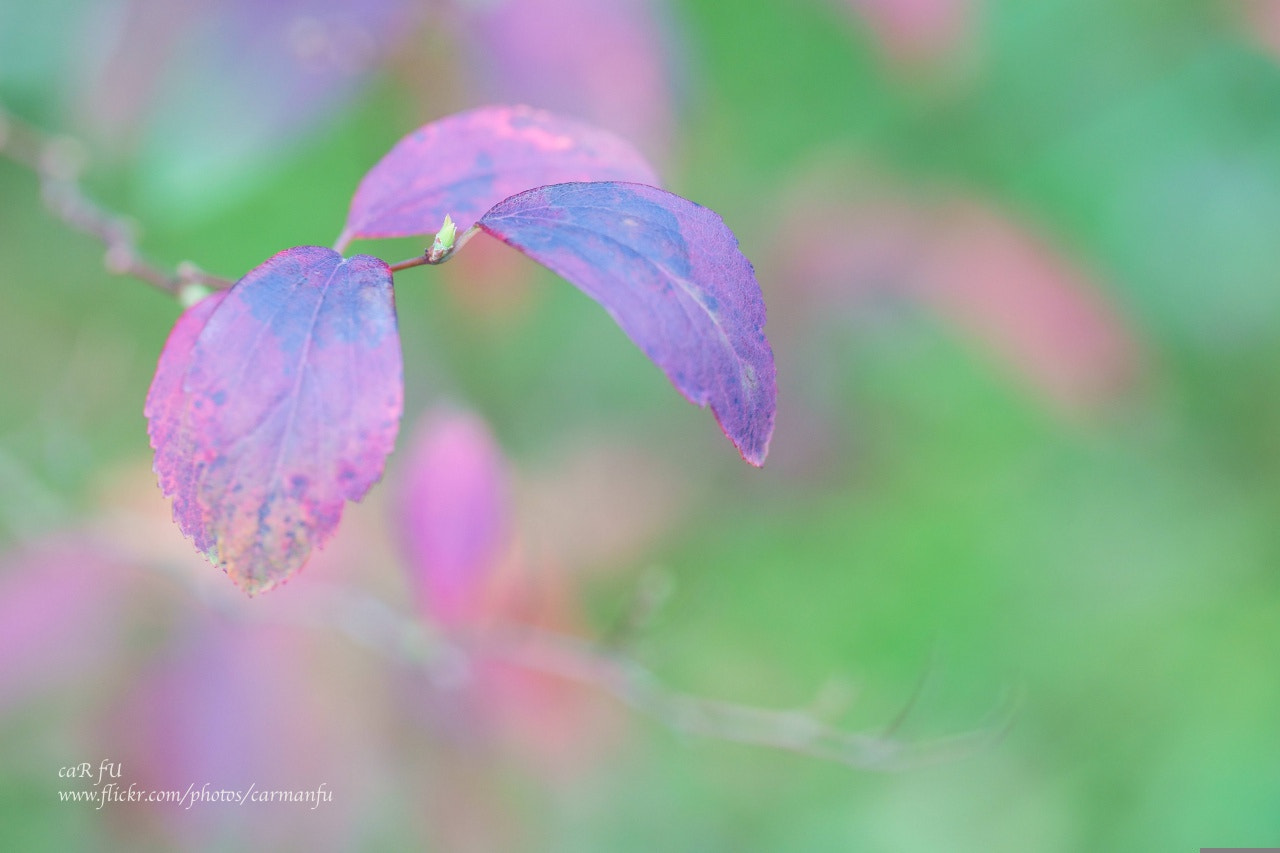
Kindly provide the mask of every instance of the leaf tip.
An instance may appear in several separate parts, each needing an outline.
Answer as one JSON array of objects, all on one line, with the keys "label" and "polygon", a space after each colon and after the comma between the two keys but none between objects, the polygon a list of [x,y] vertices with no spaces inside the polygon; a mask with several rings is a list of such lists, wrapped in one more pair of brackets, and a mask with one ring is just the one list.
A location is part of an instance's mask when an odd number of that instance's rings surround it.
[{"label": "leaf tip", "polygon": [[727,429],[719,413],[713,407],[712,412],[720,429],[731,442],[743,460],[754,468],[761,469],[765,466],[774,428],[774,411],[769,411],[759,431],[752,431],[744,435],[735,434]]},{"label": "leaf tip", "polygon": [[237,587],[249,598],[252,599],[263,593],[269,591],[278,585],[278,581],[266,579],[260,579],[240,578],[235,575],[228,573]]}]

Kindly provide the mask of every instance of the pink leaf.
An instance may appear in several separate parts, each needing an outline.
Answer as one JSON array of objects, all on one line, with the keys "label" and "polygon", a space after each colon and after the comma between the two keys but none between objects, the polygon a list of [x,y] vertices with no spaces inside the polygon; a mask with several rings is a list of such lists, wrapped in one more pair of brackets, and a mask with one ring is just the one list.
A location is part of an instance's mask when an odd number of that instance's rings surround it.
[{"label": "pink leaf", "polygon": [[192,466],[197,463],[195,441],[185,428],[188,402],[183,385],[193,348],[210,317],[226,296],[226,292],[215,292],[185,311],[172,329],[164,347],[144,408],[152,448],[157,452],[154,465],[162,492],[172,498],[174,519],[191,518],[193,527],[183,530],[203,552],[209,549],[210,542],[202,527],[194,525],[200,514],[195,504],[194,490],[199,474],[193,475]]},{"label": "pink leaf", "polygon": [[666,4],[660,0],[495,0],[468,6],[466,24],[475,82],[486,98],[534,104],[586,118],[642,144],[644,150],[655,155],[664,151],[669,143],[673,119],[673,40],[666,19]]},{"label": "pink leaf", "polygon": [[[377,730],[379,690],[371,690],[341,653],[343,647],[314,631],[247,618],[243,612],[231,620],[194,610],[183,613],[183,631],[168,644],[164,657],[133,681],[112,712],[104,741],[122,767],[124,788],[189,791],[184,803],[118,803],[122,849],[207,849],[218,839],[249,850],[331,850],[345,846],[334,838],[349,839],[365,793],[375,785],[367,769]],[[239,790],[249,797],[269,791],[312,792],[310,802],[225,801],[208,794],[225,789]]]},{"label": "pink leaf", "polygon": [[711,408],[722,428],[747,462],[760,467],[767,455],[776,404],[776,381],[772,350],[764,334],[765,305],[750,262],[740,253],[736,238],[716,213],[670,193],[634,183],[567,183],[528,191],[497,204],[479,222],[480,227],[567,279],[602,306],[691,402]]},{"label": "pink leaf", "polygon": [[1242,16],[1247,36],[1269,51],[1274,58],[1280,58],[1280,5],[1271,0],[1235,0],[1230,5]]},{"label": "pink leaf", "polygon": [[910,61],[924,61],[944,55],[963,40],[974,16],[973,0],[844,0],[854,13],[864,18],[886,50],[895,59]]},{"label": "pink leaf", "polygon": [[477,613],[485,585],[508,545],[511,526],[507,473],[501,451],[486,424],[477,416],[462,412],[438,412],[427,417],[417,431],[406,477],[401,489],[398,511],[399,534],[404,545],[421,609],[442,625],[460,624]]},{"label": "pink leaf", "polygon": [[364,255],[346,259],[324,247],[300,247],[281,252],[245,276],[218,304],[200,303],[180,319],[161,358],[146,407],[161,488],[174,499],[175,521],[200,550],[252,596],[290,577],[335,530],[346,500],[359,500],[382,474],[384,460],[393,447],[402,406],[402,365],[389,269],[381,260]]},{"label": "pink leaf", "polygon": [[[771,268],[793,273],[791,297],[802,293],[810,304],[785,316],[811,315],[803,323],[812,324],[818,311],[824,321],[854,308],[866,318],[892,315],[869,310],[881,299],[907,299],[938,314],[949,326],[994,357],[996,362],[1062,414],[1074,418],[1106,405],[1130,389],[1143,370],[1142,338],[1103,280],[1048,235],[980,197],[920,200],[892,187],[846,177],[828,167],[801,182],[781,208],[788,225]],[[799,324],[793,332],[807,335],[811,329]]]},{"label": "pink leaf", "polygon": [[1138,342],[1105,292],[1073,260],[1023,225],[979,204],[957,205],[931,246],[923,248],[918,282],[921,297],[959,327],[969,332],[1017,371],[1035,388],[1066,411],[1086,411],[1114,398],[1132,383],[1140,365]]},{"label": "pink leaf", "polygon": [[446,215],[451,215],[460,233],[466,231],[491,206],[513,194],[542,185],[569,181],[620,180],[656,184],[659,180],[643,157],[628,143],[613,134],[584,123],[527,107],[496,106],[476,109],[432,122],[404,138],[365,175],[353,199],[339,248],[356,238],[403,237],[436,233]]},{"label": "pink leaf", "polygon": [[120,645],[119,633],[125,616],[122,605],[129,593],[127,572],[114,558],[84,538],[63,535],[0,557],[0,716],[13,704],[43,689],[75,681],[81,690],[86,679],[98,677]]}]

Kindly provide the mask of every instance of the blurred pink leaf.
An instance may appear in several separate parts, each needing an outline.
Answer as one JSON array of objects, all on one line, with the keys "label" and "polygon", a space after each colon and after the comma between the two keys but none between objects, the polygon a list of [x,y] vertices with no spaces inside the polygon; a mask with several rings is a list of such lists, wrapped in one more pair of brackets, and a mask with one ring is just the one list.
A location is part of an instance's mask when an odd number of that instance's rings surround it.
[{"label": "blurred pink leaf", "polygon": [[1077,410],[1099,405],[1128,386],[1137,370],[1137,344],[1112,303],[1078,266],[1024,227],[978,204],[962,204],[949,212],[919,271],[920,295],[953,322],[970,332],[1049,398],[1068,409]]},{"label": "blurred pink leaf", "polygon": [[[230,620],[202,610],[187,613],[183,630],[164,657],[132,683],[111,716],[109,754],[120,763],[124,788],[133,782],[142,790],[248,791],[324,792],[330,799],[316,802],[197,802],[122,805],[129,833],[152,832],[157,821],[169,829],[169,849],[196,849],[217,841],[237,849],[349,849],[354,816],[372,806],[370,754],[374,751],[375,721],[381,718],[375,679],[362,677],[368,658],[346,659],[342,639],[319,632],[239,618]],[[255,613],[274,612],[271,602],[255,603]]]},{"label": "blurred pink leaf", "polygon": [[51,540],[5,556],[0,562],[0,712],[27,695],[53,686],[100,676],[110,655],[118,648],[124,615],[122,605],[128,591],[122,582],[129,576],[122,566],[90,542],[69,537],[64,540]]},{"label": "blurred pink leaf", "polygon": [[441,625],[452,626],[477,618],[486,587],[510,543],[511,525],[508,477],[502,453],[485,422],[474,414],[458,411],[438,411],[428,414],[416,431],[409,461],[402,480],[397,509],[397,523],[420,610]]},{"label": "blurred pink leaf", "polygon": [[772,276],[790,276],[795,286],[779,292],[778,298],[805,303],[809,311],[824,311],[834,303],[858,302],[888,293],[900,293],[916,262],[922,246],[930,243],[931,212],[926,207],[858,185],[855,195],[862,200],[852,203],[844,193],[838,198],[823,197],[815,188],[803,187],[782,203],[783,236],[773,244],[774,255],[767,259]]},{"label": "blurred pink leaf", "polygon": [[649,153],[660,154],[667,149],[673,121],[673,41],[664,0],[496,0],[467,5],[464,24],[473,80],[485,100],[526,103],[585,118],[637,142]]},{"label": "blurred pink leaf", "polygon": [[90,19],[89,53],[99,54],[97,63],[86,63],[82,111],[108,140],[143,145],[144,173],[159,176],[155,188],[184,195],[188,208],[200,189],[200,199],[226,192],[229,186],[249,186],[253,168],[279,156],[284,145],[349,103],[398,42],[415,29],[412,0],[174,0],[130,0]]},{"label": "blurred pink leaf", "polygon": [[765,305],[751,265],[738,249],[737,239],[716,213],[663,190],[635,183],[564,183],[531,190],[498,203],[479,220],[480,227],[567,279],[602,306],[691,403],[710,407],[725,434],[749,464],[763,465],[773,428],[776,403],[775,370],[772,351],[764,333]]},{"label": "blurred pink leaf", "polygon": [[1276,58],[1280,58],[1280,4],[1272,0],[1233,0],[1234,4],[1240,11],[1250,36],[1258,43],[1264,47]]},{"label": "blurred pink leaf", "polygon": [[[805,179],[783,204],[789,225],[776,257],[768,259],[775,276],[790,272],[796,286],[784,296],[801,297],[809,324],[838,304],[864,310],[874,298],[886,296],[928,306],[996,356],[1050,402],[1066,411],[1083,411],[1108,401],[1127,388],[1139,370],[1140,345],[1119,310],[1094,279],[1046,239],[981,200],[919,201],[864,180],[841,182],[833,170],[826,181]],[[859,204],[842,200],[840,196],[861,196]]]},{"label": "blurred pink leaf", "polygon": [[203,301],[180,319],[161,357],[146,408],[161,488],[174,499],[175,520],[201,551],[252,596],[287,579],[334,533],[346,501],[359,500],[382,474],[384,460],[394,445],[402,404],[401,359],[389,270],[384,262],[366,255],[346,259],[322,247],[299,247],[281,252],[243,277],[210,312],[201,330]]},{"label": "blurred pink leaf", "polygon": [[491,106],[456,114],[424,126],[403,139],[365,175],[354,196],[339,247],[356,238],[404,237],[435,233],[449,214],[461,234],[471,227],[487,209],[511,195],[535,187],[568,181],[623,180],[655,185],[659,181],[649,164],[631,145],[615,135],[584,123],[527,107]]},{"label": "blurred pink leaf", "polygon": [[131,150],[138,145],[164,77],[161,72],[172,60],[175,45],[198,11],[194,0],[129,0],[113,8],[100,5],[81,18],[79,23],[86,30],[80,41],[83,78],[80,82],[75,117],[98,141],[113,149]]},{"label": "blurred pink leaf", "polygon": [[955,46],[965,35],[971,19],[973,0],[842,0],[846,5],[869,25],[887,52],[896,59],[911,61],[929,59],[944,54]]}]

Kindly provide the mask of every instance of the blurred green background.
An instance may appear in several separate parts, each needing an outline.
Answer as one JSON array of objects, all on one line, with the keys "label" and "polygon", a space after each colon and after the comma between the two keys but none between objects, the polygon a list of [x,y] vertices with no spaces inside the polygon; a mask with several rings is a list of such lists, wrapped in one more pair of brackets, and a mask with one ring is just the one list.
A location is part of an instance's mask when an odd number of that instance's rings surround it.
[{"label": "blurred green background", "polygon": [[[837,723],[874,732],[909,710],[893,737],[918,742],[985,726],[1010,692],[1021,697],[1006,736],[969,756],[896,772],[864,771],[780,751],[676,735],[649,719],[606,708],[608,737],[573,730],[539,741],[560,712],[514,736],[463,735],[403,710],[421,698],[400,668],[312,631],[353,660],[299,683],[332,701],[318,730],[349,744],[318,771],[345,800],[341,829],[308,849],[1068,851],[1280,845],[1280,76],[1280,19],[1275,4],[1197,0],[848,0],[628,3],[619,30],[580,28],[598,48],[648,20],[657,30],[635,50],[597,51],[590,62],[618,61],[617,80],[651,79],[634,98],[582,95],[580,113],[638,135],[672,190],[721,212],[758,268],[781,378],[777,427],[770,464],[752,471],[592,303],[568,285],[494,251],[396,276],[408,395],[402,449],[420,412],[449,399],[489,421],[516,473],[525,559],[571,615],[560,626],[594,636],[611,630],[645,571],[661,571],[674,590],[631,653],[679,690],[768,707],[805,706],[822,687],[852,695]],[[135,99],[169,86],[197,119],[171,107],[144,132],[105,131],[90,109],[108,59],[76,22],[162,14],[163,4],[0,2],[0,104],[32,124],[82,137],[92,160],[87,189],[142,225],[142,248],[169,267],[184,259],[234,278],[284,247],[332,241],[358,178],[406,131],[454,110],[508,97],[489,43],[466,28],[470,5],[427,7],[359,87],[301,120],[219,160],[219,131],[258,119],[224,77],[163,70],[202,45],[175,40]],[[47,215],[30,172],[0,159],[0,538],[13,555],[90,532],[133,554],[167,522],[151,481],[142,401],[177,305],[162,293],[103,272],[100,247]],[[183,626],[218,608],[168,575],[141,574],[127,597],[163,606],[120,605],[113,656],[75,668],[50,650],[88,618],[50,598],[17,657],[68,673],[0,688],[0,849],[304,849],[295,836],[267,837],[241,813],[213,820],[154,807],[111,814],[57,801],[59,766],[131,754],[150,729],[120,721],[158,661],[182,661]],[[345,581],[410,607],[391,549],[354,548]],[[376,529],[392,498],[377,493],[347,521]],[[407,240],[356,246],[394,262],[422,249]],[[278,808],[254,819],[287,828],[308,824],[313,812]],[[144,505],[152,526],[124,529],[112,511]],[[217,575],[194,556],[177,571]],[[245,720],[216,717],[231,741]],[[307,571],[265,602],[308,585]]]}]

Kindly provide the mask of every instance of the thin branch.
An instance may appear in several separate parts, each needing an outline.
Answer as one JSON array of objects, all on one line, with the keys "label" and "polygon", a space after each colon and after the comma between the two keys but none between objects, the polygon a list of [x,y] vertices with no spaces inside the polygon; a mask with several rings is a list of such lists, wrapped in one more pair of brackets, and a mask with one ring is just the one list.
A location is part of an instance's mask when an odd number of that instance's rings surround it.
[{"label": "thin branch", "polygon": [[[366,592],[340,584],[312,581],[295,606],[270,613],[260,609],[247,611],[248,618],[274,622],[281,621],[321,631],[337,629],[355,643],[393,661],[421,668],[432,683],[443,688],[464,683],[475,660],[500,660],[525,670],[573,681],[609,695],[676,732],[792,752],[869,771],[898,771],[956,761],[982,752],[1004,736],[1016,715],[1016,697],[1010,696],[998,705],[987,724],[968,732],[927,741],[911,742],[880,732],[851,732],[824,722],[820,699],[807,708],[776,710],[700,697],[665,686],[652,671],[627,656],[580,638],[519,625],[496,625],[465,634],[442,634],[422,620],[402,612]],[[211,604],[222,602],[228,612],[245,617],[238,592],[212,574],[206,583],[181,570],[182,579]]]},{"label": "thin branch", "polygon": [[992,724],[973,731],[930,741],[913,743],[873,733],[851,732],[829,725],[807,710],[775,710],[699,697],[665,687],[651,671],[632,660],[609,653],[592,644],[573,637],[521,629],[504,636],[494,635],[471,647],[475,654],[490,655],[530,669],[576,681],[606,692],[633,709],[653,717],[671,729],[693,735],[789,751],[866,770],[895,771],[958,760],[986,749],[1002,737],[1012,720],[1012,702],[1000,710]]},{"label": "thin branch", "polygon": [[235,282],[203,272],[190,262],[181,263],[175,272],[170,272],[148,260],[137,247],[136,227],[130,220],[103,208],[87,197],[79,183],[86,159],[83,145],[70,137],[50,136],[18,119],[0,107],[0,155],[33,171],[39,180],[42,200],[48,210],[67,225],[98,240],[105,246],[104,264],[107,270],[115,274],[131,276],[180,298],[194,286],[225,290]]},{"label": "thin branch", "polygon": [[388,266],[392,273],[419,266],[432,264],[426,254],[422,254]]},{"label": "thin branch", "polygon": [[[436,235],[432,246],[425,250],[422,254],[388,266],[393,273],[423,265],[438,265],[447,261],[480,230],[478,225],[474,225],[458,237],[450,216],[446,215],[442,229]],[[340,239],[337,245],[340,252],[347,244],[344,231],[344,238]]]}]

